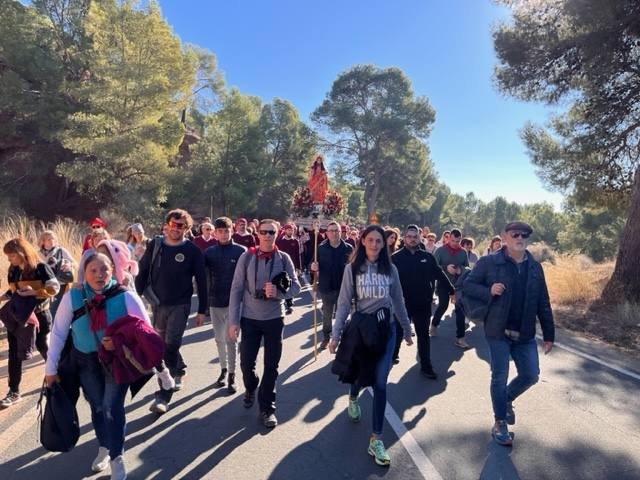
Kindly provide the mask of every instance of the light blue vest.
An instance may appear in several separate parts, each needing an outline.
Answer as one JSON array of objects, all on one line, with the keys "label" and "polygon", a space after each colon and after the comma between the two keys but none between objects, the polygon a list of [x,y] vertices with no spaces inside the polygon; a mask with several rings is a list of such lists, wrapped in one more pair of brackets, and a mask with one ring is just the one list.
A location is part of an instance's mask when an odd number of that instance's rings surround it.
[{"label": "light blue vest", "polygon": [[[74,321],[71,327],[73,343],[76,349],[84,353],[89,353],[96,352],[98,347],[96,336],[100,342],[104,335],[104,330],[99,330],[94,334],[90,328],[90,320],[88,314],[86,314]],[[127,315],[127,311],[125,299],[125,293],[120,293],[106,301],[106,315],[107,325],[109,325],[123,316]],[[83,306],[84,300],[83,292],[73,287],[70,291],[73,312]],[[91,300],[96,293],[85,283],[84,288],[87,300]],[[114,280],[107,288],[115,285]]]}]

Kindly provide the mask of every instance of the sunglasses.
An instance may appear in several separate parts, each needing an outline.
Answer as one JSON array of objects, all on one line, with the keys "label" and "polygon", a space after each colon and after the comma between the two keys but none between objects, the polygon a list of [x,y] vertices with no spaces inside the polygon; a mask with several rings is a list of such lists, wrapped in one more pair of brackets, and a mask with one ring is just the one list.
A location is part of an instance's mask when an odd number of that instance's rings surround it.
[{"label": "sunglasses", "polygon": [[179,230],[185,229],[187,225],[186,223],[182,223],[171,221],[168,224],[170,228],[171,228]]},{"label": "sunglasses", "polygon": [[521,232],[511,232],[510,234],[511,238],[515,239],[518,238],[527,239],[531,236],[530,235],[529,233]]},{"label": "sunglasses", "polygon": [[98,229],[103,227],[100,225],[92,225],[91,228],[94,229]]},{"label": "sunglasses", "polygon": [[204,228],[201,230],[206,231],[212,231],[212,229],[210,228]]},{"label": "sunglasses", "polygon": [[262,235],[270,235],[272,236],[276,234],[276,231],[274,230],[259,230],[259,233]]}]

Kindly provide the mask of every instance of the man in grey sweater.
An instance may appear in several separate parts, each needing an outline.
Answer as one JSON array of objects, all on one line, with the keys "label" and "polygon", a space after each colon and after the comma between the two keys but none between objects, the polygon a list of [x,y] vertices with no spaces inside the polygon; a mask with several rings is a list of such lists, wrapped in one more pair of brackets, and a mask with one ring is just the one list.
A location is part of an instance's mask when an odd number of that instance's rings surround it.
[{"label": "man in grey sweater", "polygon": [[[278,250],[275,244],[278,230],[275,220],[265,219],[260,222],[258,231],[259,243],[258,248],[251,248],[239,258],[232,282],[229,303],[229,339],[235,342],[241,329],[242,337],[240,348],[240,360],[245,392],[243,401],[245,408],[251,408],[255,400],[255,392],[258,388],[258,400],[262,421],[267,428],[274,428],[278,423],[275,415],[276,385],[278,366],[282,352],[282,336],[285,312],[285,299],[291,299],[299,293],[300,287],[291,258],[285,253]],[[264,339],[264,372],[261,383],[255,372],[257,354]],[[284,271],[288,277],[291,284],[286,291],[272,283],[277,276],[282,276]]]}]

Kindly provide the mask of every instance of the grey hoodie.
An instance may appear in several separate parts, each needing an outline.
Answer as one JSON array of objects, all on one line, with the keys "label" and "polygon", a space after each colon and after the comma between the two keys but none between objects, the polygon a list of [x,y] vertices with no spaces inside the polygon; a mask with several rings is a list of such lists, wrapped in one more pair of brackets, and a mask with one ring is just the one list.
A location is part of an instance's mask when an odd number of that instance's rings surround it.
[{"label": "grey hoodie", "polygon": [[[269,320],[285,316],[284,298],[294,298],[300,291],[300,284],[295,273],[293,262],[287,253],[281,251],[275,252],[272,259],[267,262],[264,258],[259,261],[251,250],[242,254],[239,258],[235,270],[230,292],[229,303],[229,324],[240,326],[241,317],[257,320]],[[291,279],[291,285],[285,296],[278,290],[276,300],[255,299],[256,285],[262,290],[265,282],[269,281],[283,271],[286,271]],[[258,269],[256,274],[256,264]]]},{"label": "grey hoodie", "polygon": [[[377,274],[378,267],[377,263],[371,263],[367,259],[360,269],[360,273],[356,274],[357,304],[358,311],[364,313],[374,313],[379,309],[385,307],[390,309],[398,318],[403,328],[405,339],[411,339],[411,330],[410,321],[405,307],[402,289],[396,265],[391,264],[391,275]],[[332,331],[332,340],[339,341],[341,337],[347,318],[351,311],[354,289],[351,263],[345,266],[336,309],[335,321]]]}]

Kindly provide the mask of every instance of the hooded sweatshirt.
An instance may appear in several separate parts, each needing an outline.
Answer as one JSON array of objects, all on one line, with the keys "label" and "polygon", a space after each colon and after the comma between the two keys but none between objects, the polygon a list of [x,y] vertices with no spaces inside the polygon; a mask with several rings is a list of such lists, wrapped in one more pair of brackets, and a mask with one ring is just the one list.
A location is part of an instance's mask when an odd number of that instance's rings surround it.
[{"label": "hooded sweatshirt", "polygon": [[[410,339],[411,330],[410,323],[405,305],[397,268],[392,263],[390,274],[378,274],[378,264],[365,261],[356,276],[355,287],[357,295],[357,308],[359,312],[367,314],[374,313],[381,308],[389,308],[398,318],[403,328],[406,339]],[[351,311],[352,301],[354,297],[354,286],[351,263],[345,266],[336,309],[335,321],[332,331],[332,340],[339,341],[345,325],[346,320]]]}]

